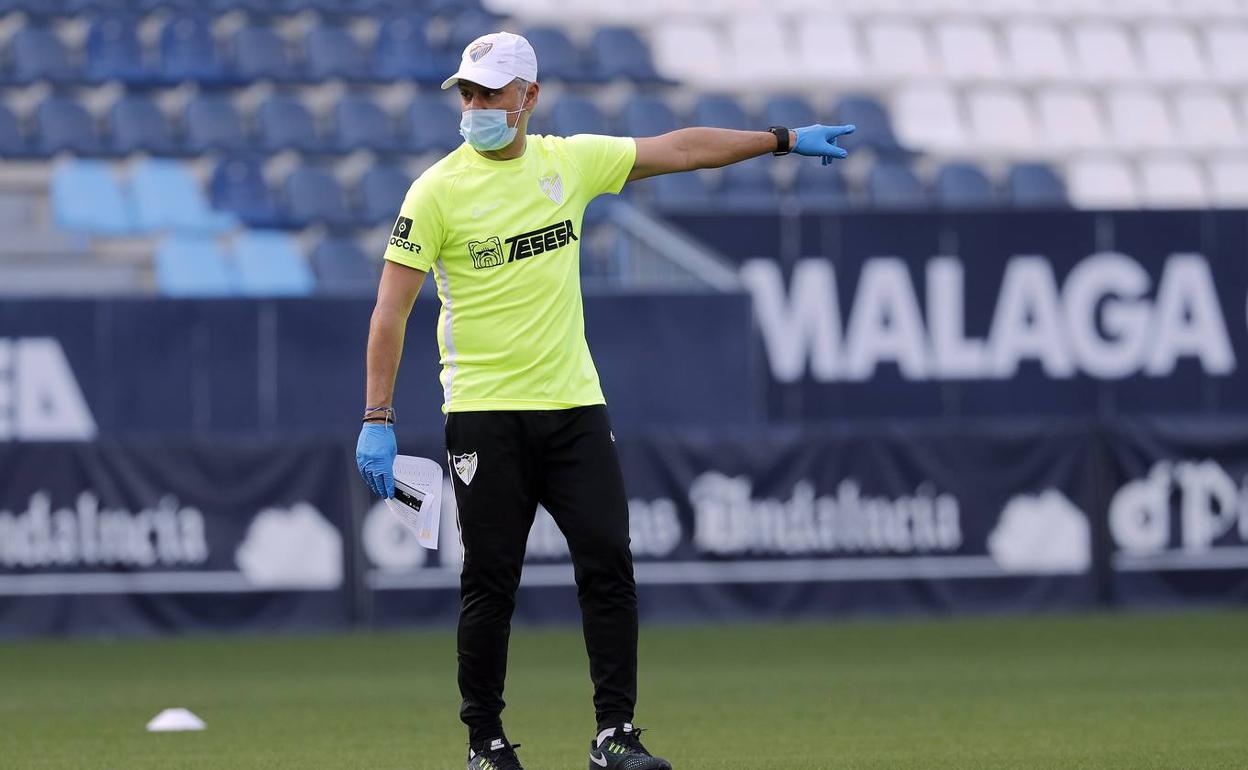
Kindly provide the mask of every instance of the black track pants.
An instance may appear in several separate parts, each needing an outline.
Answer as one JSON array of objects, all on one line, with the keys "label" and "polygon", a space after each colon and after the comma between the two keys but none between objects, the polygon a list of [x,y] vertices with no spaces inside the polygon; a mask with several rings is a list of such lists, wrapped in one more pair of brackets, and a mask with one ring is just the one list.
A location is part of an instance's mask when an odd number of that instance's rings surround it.
[{"label": "black track pants", "polygon": [[464,550],[458,641],[459,682],[462,698],[461,715],[473,744],[502,735],[501,717],[510,625],[528,536],[539,502],[548,510],[568,542],[573,563],[593,686],[598,727],[632,721],[636,695],[638,622],[636,593],[630,549],[627,500],[605,405],[546,411],[502,411],[451,413],[446,421],[446,436]]}]

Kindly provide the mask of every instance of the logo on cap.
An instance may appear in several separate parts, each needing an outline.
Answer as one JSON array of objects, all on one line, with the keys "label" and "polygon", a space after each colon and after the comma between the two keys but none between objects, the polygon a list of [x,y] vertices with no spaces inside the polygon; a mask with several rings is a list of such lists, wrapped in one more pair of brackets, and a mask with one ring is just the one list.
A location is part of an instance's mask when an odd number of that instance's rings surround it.
[{"label": "logo on cap", "polygon": [[475,63],[480,61],[493,47],[493,43],[489,42],[478,42],[471,47],[467,53],[469,58]]}]

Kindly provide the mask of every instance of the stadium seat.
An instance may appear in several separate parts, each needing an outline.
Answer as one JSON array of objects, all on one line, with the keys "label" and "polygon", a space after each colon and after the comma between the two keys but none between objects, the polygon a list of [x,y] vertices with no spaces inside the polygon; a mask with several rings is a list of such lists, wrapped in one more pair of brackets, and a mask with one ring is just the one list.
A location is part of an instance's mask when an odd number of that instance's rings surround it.
[{"label": "stadium seat", "polygon": [[125,95],[110,108],[109,124],[110,148],[115,153],[123,155],[138,152],[146,152],[159,155],[172,155],[176,150],[168,120],[150,98],[140,95]]},{"label": "stadium seat", "polygon": [[866,190],[869,200],[874,207],[881,209],[916,209],[925,207],[928,202],[928,196],[922,184],[907,164],[890,161],[885,161],[876,164],[869,170],[866,182]]},{"label": "stadium seat", "polygon": [[1248,208],[1248,155],[1229,155],[1210,159],[1208,163],[1208,174],[1213,202],[1217,206],[1229,208]]},{"label": "stadium seat", "polygon": [[1207,68],[1196,37],[1188,29],[1169,23],[1158,23],[1148,24],[1139,31],[1139,36],[1146,77],[1152,81],[1164,83],[1195,83],[1204,82],[1208,76]]},{"label": "stadium seat", "polygon": [[1176,208],[1202,208],[1208,205],[1209,197],[1202,171],[1195,162],[1184,158],[1170,157],[1145,158],[1140,165],[1141,199],[1147,207],[1167,209]]},{"label": "stadium seat", "polygon": [[1159,95],[1151,91],[1132,88],[1113,91],[1109,94],[1107,102],[1111,131],[1111,145],[1123,150],[1161,149],[1170,147],[1175,141],[1173,129],[1165,104]]},{"label": "stadium seat", "polygon": [[10,43],[13,79],[23,83],[46,81],[56,84],[64,84],[78,79],[78,69],[64,44],[53,30],[44,27],[28,26],[18,30]]},{"label": "stadium seat", "polygon": [[88,79],[95,82],[115,80],[134,85],[150,85],[154,80],[138,36],[136,20],[125,15],[103,16],[90,24],[88,30],[85,48],[85,74]]},{"label": "stadium seat", "polygon": [[317,293],[355,295],[370,294],[376,291],[381,269],[381,260],[369,259],[353,239],[331,236],[319,242],[312,252],[312,261],[317,278]]},{"label": "stadium seat", "polygon": [[826,212],[847,210],[853,205],[848,187],[841,173],[835,167],[826,167],[816,163],[799,163],[791,191],[797,198],[799,204],[803,210]]},{"label": "stadium seat", "polygon": [[52,172],[49,199],[53,220],[58,227],[66,230],[109,235],[123,235],[135,230],[131,202],[111,164],[105,161],[73,159],[55,165]]},{"label": "stadium seat", "polygon": [[1073,76],[1070,47],[1056,26],[1042,21],[1019,20],[1006,23],[1004,31],[1008,65],[1007,72],[1016,79],[1024,81],[1055,82],[1070,80]]},{"label": "stadium seat", "polygon": [[980,168],[972,163],[962,162],[944,164],[937,172],[933,186],[936,205],[946,209],[981,209],[995,207],[998,202],[991,182]]},{"label": "stadium seat", "polygon": [[803,98],[791,95],[770,96],[763,107],[763,123],[794,128],[807,126],[818,122],[818,117],[813,107]]},{"label": "stadium seat", "polygon": [[944,77],[959,81],[999,79],[1005,68],[1005,63],[993,32],[986,24],[964,20],[940,23],[935,32],[941,67]]},{"label": "stadium seat", "polygon": [[197,15],[172,16],[161,30],[159,46],[160,53],[159,72],[161,79],[168,84],[190,81],[208,85],[218,84],[226,81],[226,72],[213,37],[210,17]]},{"label": "stadium seat", "polygon": [[709,23],[693,19],[676,19],[659,25],[653,32],[655,64],[659,74],[671,79],[690,82],[696,85],[714,87],[736,78],[728,75],[730,67],[726,50],[719,35]]},{"label": "stadium seat", "polygon": [[1138,58],[1124,28],[1107,22],[1091,21],[1075,25],[1072,32],[1076,69],[1079,77],[1093,83],[1118,83],[1139,80],[1142,70]]},{"label": "stadium seat", "polygon": [[744,82],[765,85],[780,85],[791,81],[793,77],[792,65],[789,59],[793,46],[793,41],[789,40],[783,22],[776,14],[750,11],[737,11],[728,21],[727,42],[735,76]]},{"label": "stadium seat", "polygon": [[842,138],[840,144],[852,150],[857,146],[865,147],[884,155],[895,155],[901,152],[887,113],[878,101],[869,95],[853,94],[841,98],[833,108],[833,121],[837,124],[854,124],[858,130],[854,135]]},{"label": "stadium seat", "polygon": [[[956,97],[952,90],[938,85],[922,86],[917,85],[904,88],[898,93],[894,107],[897,136],[907,148],[937,152],[964,152],[969,143],[967,130],[962,119]],[[858,131],[865,133],[871,129],[858,126]]]},{"label": "stadium seat", "polygon": [[674,213],[681,212],[705,212],[713,209],[714,203],[709,187],[703,174],[698,172],[668,174],[655,177],[647,183],[654,203],[660,209]]},{"label": "stadium seat", "polygon": [[214,150],[219,151],[241,151],[247,148],[249,143],[243,129],[241,117],[228,96],[213,94],[201,94],[188,102],[184,115],[186,149],[191,152],[198,153]]},{"label": "stadium seat", "polygon": [[1071,202],[1078,209],[1121,209],[1134,208],[1139,205],[1139,195],[1132,171],[1126,163],[1116,158],[1105,156],[1099,156],[1075,160],[1068,166],[1066,175]]},{"label": "stadium seat", "polygon": [[388,165],[373,167],[363,175],[359,187],[360,219],[370,225],[394,221],[413,179],[411,175],[397,168]]},{"label": "stadium seat", "polygon": [[348,209],[343,191],[336,178],[329,171],[308,167],[300,167],[293,171],[287,178],[283,188],[285,193],[287,216],[293,226],[299,227],[315,224],[323,224],[333,227],[345,227],[353,224],[352,216]]},{"label": "stadium seat", "polygon": [[771,175],[772,158],[767,155],[724,167],[716,201],[725,210],[775,213],[779,208],[780,202],[776,187]]},{"label": "stadium seat", "polygon": [[1010,204],[1017,208],[1057,208],[1069,206],[1065,185],[1052,168],[1046,164],[1036,163],[1020,163],[1012,166],[1007,173],[1006,182],[1006,190]]},{"label": "stadium seat", "polygon": [[210,198],[214,208],[233,214],[246,225],[254,227],[267,227],[282,226],[285,222],[277,206],[272,192],[268,185],[259,162],[251,159],[231,158],[221,162],[214,171],[210,184]]},{"label": "stadium seat", "polygon": [[129,183],[134,205],[135,226],[141,232],[170,229],[188,232],[218,233],[229,229],[235,225],[234,215],[210,209],[198,183],[182,162],[162,159],[144,159],[132,164],[129,176]]},{"label": "stadium seat", "polygon": [[0,157],[22,157],[30,154],[30,148],[22,133],[20,124],[13,112],[6,106],[0,102]]},{"label": "stadium seat", "polygon": [[692,125],[744,130],[750,128],[750,123],[744,111],[738,102],[731,96],[724,94],[703,94],[696,99],[692,112],[691,119]]},{"label": "stadium seat", "polygon": [[[448,53],[453,55],[451,72],[459,60],[463,50],[468,44],[481,35],[497,31],[500,27],[496,17],[477,8],[467,7],[452,17],[447,31],[446,42]],[[440,10],[447,11],[463,8],[458,3],[452,2]]]},{"label": "stadium seat", "polygon": [[1181,90],[1174,99],[1177,133],[1173,138],[1177,143],[1196,150],[1217,149],[1230,149],[1244,146],[1245,135],[1237,121],[1234,109],[1230,101],[1216,90]]},{"label": "stadium seat", "polygon": [[290,149],[308,152],[317,152],[323,150],[323,144],[318,134],[313,117],[304,105],[293,96],[278,95],[272,97],[261,105],[257,112],[258,137],[261,148],[269,152]]},{"label": "stadium seat", "polygon": [[64,96],[50,96],[42,102],[36,110],[34,135],[37,143],[37,148],[42,154],[49,155],[66,150],[79,155],[97,155],[102,153],[103,148],[94,120],[80,104]]},{"label": "stadium seat", "polygon": [[364,96],[346,95],[336,104],[333,111],[334,125],[334,141],[336,149],[342,152],[349,152],[360,149],[367,149],[383,153],[391,153],[397,151],[398,147],[390,116],[376,103]]},{"label": "stadium seat", "polygon": [[580,53],[562,30],[554,27],[539,26],[528,29],[524,34],[539,54],[540,60],[540,75],[544,79],[571,81],[583,81],[597,77],[583,61]]},{"label": "stadium seat", "polygon": [[380,80],[414,80],[427,83],[440,82],[446,77],[446,55],[430,44],[427,37],[427,21],[425,17],[415,14],[404,14],[382,22],[373,49],[372,70],[375,77]]},{"label": "stadium seat", "polygon": [[624,79],[644,83],[654,83],[662,80],[655,69],[649,49],[633,29],[625,27],[603,27],[595,31],[586,54],[587,64],[600,80]]},{"label": "stadium seat", "polygon": [[1035,102],[1039,131],[1044,144],[1077,149],[1105,149],[1109,143],[1104,121],[1097,104],[1087,92],[1065,87],[1051,87],[1038,92]]},{"label": "stadium seat", "polygon": [[339,78],[354,81],[366,80],[370,77],[363,52],[359,44],[345,27],[323,25],[311,29],[306,35],[304,48],[306,63],[306,75],[308,79],[316,81]]},{"label": "stadium seat", "polygon": [[550,115],[554,134],[560,136],[570,136],[576,134],[610,134],[606,119],[594,103],[581,97],[565,95],[552,107]]},{"label": "stadium seat", "polygon": [[904,79],[929,77],[938,72],[922,29],[916,24],[891,18],[867,23],[865,27],[869,71],[876,76],[893,79]]},{"label": "stadium seat", "polygon": [[425,94],[416,96],[405,112],[403,135],[404,143],[409,151],[418,153],[431,152],[447,152],[459,146],[463,141],[458,131],[461,116],[444,95]]},{"label": "stadium seat", "polygon": [[640,94],[632,96],[623,106],[618,118],[622,135],[635,137],[656,136],[677,129],[679,125],[671,107],[661,98],[655,95]]},{"label": "stadium seat", "polygon": [[160,294],[171,297],[225,297],[234,294],[235,277],[224,252],[214,238],[200,235],[172,234],[163,240],[157,248],[154,257],[156,287]]},{"label": "stadium seat", "polygon": [[240,294],[251,296],[305,296],[312,293],[315,283],[314,277],[294,237],[283,232],[253,230],[242,233],[235,240],[233,246],[233,262],[237,289]]},{"label": "stadium seat", "polygon": [[1020,153],[1034,152],[1041,141],[1035,130],[1036,123],[1021,92],[1004,88],[991,87],[972,91],[968,96],[968,109],[971,133],[975,146],[984,149]]},{"label": "stadium seat", "polygon": [[847,21],[835,18],[815,17],[798,24],[794,66],[814,76],[830,78],[848,79],[860,76],[866,71],[862,53],[854,30]]},{"label": "stadium seat", "polygon": [[279,82],[291,81],[298,77],[286,44],[271,28],[260,26],[247,26],[239,29],[233,34],[231,47],[232,55],[231,65],[235,76],[245,82],[268,80]]},{"label": "stadium seat", "polygon": [[1211,74],[1224,83],[1241,83],[1248,82],[1248,58],[1243,54],[1248,48],[1248,23],[1222,24],[1208,27],[1205,32],[1206,47],[1209,57]]}]

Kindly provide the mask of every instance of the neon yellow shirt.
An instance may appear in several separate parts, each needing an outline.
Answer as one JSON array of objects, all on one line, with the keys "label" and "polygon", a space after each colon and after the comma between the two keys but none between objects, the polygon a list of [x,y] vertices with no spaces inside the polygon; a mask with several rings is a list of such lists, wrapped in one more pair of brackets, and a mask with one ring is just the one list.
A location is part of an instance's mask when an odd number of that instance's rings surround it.
[{"label": "neon yellow shirt", "polygon": [[441,304],[438,327],[445,412],[556,409],[606,403],[584,334],[579,260],[582,217],[587,204],[600,193],[618,194],[633,166],[636,152],[632,138],[585,135],[562,137],[529,135],[523,157],[504,161],[487,160],[465,143],[427,170],[409,187],[384,258],[433,274]]}]

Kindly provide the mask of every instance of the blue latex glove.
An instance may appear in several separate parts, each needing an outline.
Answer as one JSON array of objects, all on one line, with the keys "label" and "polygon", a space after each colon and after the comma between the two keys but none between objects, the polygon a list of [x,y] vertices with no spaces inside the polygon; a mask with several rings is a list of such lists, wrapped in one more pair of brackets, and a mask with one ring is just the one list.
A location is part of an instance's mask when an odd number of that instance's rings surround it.
[{"label": "blue latex glove", "polygon": [[821,157],[823,165],[828,165],[835,159],[842,159],[848,156],[848,151],[836,145],[837,138],[855,132],[855,125],[831,126],[817,124],[809,126],[795,129],[796,137],[796,142],[791,152],[804,156]]},{"label": "blue latex glove", "polygon": [[393,466],[397,451],[396,440],[392,424],[376,423],[363,424],[358,440],[356,454],[357,466],[363,478],[373,493],[381,497],[390,498],[394,497],[394,481]]}]

